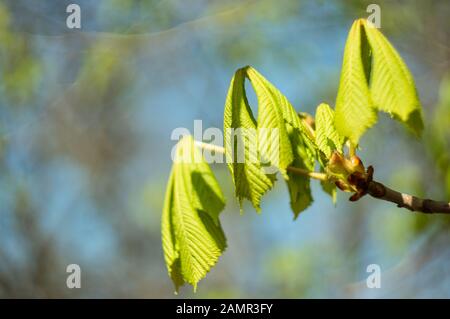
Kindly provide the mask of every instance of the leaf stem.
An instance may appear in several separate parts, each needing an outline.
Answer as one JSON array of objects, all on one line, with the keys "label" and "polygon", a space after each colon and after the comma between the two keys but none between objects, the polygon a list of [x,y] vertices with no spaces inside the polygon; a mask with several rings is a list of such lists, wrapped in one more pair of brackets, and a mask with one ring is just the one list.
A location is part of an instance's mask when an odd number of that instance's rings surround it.
[{"label": "leaf stem", "polygon": [[194,144],[198,147],[206,150],[213,151],[218,153],[225,154],[225,149],[224,147],[208,143],[206,143],[199,141],[194,141]]},{"label": "leaf stem", "polygon": [[[323,181],[327,181],[328,179],[326,174],[322,173],[309,171],[305,169],[291,166],[287,166],[287,170],[293,173],[309,177],[315,179]],[[218,153],[225,154],[225,148],[220,146],[208,143],[205,143],[200,141],[196,141],[194,142],[196,146],[205,150],[213,151]]]},{"label": "leaf stem", "polygon": [[311,171],[306,170],[306,169],[294,167],[292,166],[288,166],[286,170],[296,174],[306,176],[315,179],[323,181],[328,181],[328,178],[326,174],[324,173],[317,172]]},{"label": "leaf stem", "polygon": [[351,142],[349,140],[348,144],[349,150],[349,157],[352,157],[356,155],[356,148],[357,146]]}]

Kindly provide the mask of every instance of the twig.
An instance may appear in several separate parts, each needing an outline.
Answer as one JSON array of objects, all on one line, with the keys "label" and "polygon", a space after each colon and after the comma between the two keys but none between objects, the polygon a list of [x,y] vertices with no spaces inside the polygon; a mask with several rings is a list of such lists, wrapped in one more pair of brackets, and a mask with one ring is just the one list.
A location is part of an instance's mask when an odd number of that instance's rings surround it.
[{"label": "twig", "polygon": [[450,214],[450,203],[441,201],[437,201],[429,199],[422,199],[415,196],[399,192],[391,189],[381,183],[374,181],[370,181],[368,189],[368,194],[373,197],[379,199],[391,202],[397,204],[398,207],[402,207],[407,209],[413,211],[429,214],[435,213]]},{"label": "twig", "polygon": [[[429,199],[422,199],[415,196],[399,192],[391,189],[379,182],[373,181],[369,181],[367,189],[367,194],[377,199],[388,201],[397,204],[398,207],[402,207],[407,209],[413,211],[429,214],[435,213],[450,214],[450,203],[441,201],[437,201]],[[323,181],[329,180],[326,174],[318,172],[314,172],[301,168],[291,166],[287,166],[287,170],[293,173],[309,177],[315,179]],[[224,154],[225,150],[223,147],[198,141],[195,141],[195,145],[201,148]]]}]

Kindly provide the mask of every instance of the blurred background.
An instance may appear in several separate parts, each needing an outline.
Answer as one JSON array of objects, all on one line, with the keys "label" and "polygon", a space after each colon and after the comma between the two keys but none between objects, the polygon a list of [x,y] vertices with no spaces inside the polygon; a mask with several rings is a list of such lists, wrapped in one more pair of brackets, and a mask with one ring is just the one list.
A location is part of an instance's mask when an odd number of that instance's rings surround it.
[{"label": "blurred background", "polygon": [[[160,237],[160,219],[166,183],[171,165],[170,152],[175,143],[170,138],[173,128],[185,127],[192,131],[194,119],[203,119],[203,127],[222,127],[224,102],[230,80],[237,67],[252,65],[285,94],[298,111],[314,113],[315,108],[321,101],[334,105],[346,35],[354,19],[367,16],[366,7],[374,1],[253,1],[159,0],[45,1],[1,0],[0,5],[0,297],[89,298],[186,298],[295,298],[450,297],[450,220],[448,216],[414,214],[387,203],[366,197],[355,203],[348,202],[348,193],[339,193],[336,207],[316,182],[312,182],[315,201],[294,223],[285,182],[277,183],[275,189],[263,198],[261,216],[246,202],[244,215],[240,215],[228,169],[225,165],[214,165],[213,169],[227,197],[227,206],[222,215],[223,227],[228,239],[228,249],[194,294],[190,286],[183,287],[177,297],[165,268]],[[381,29],[399,51],[414,74],[423,106],[426,124],[423,139],[414,139],[398,124],[381,114],[379,123],[363,137],[360,155],[366,165],[374,165],[376,179],[398,190],[435,199],[450,200],[450,4],[446,1],[390,1],[376,1],[381,7]],[[81,6],[81,30],[66,28],[66,7],[71,2]],[[81,289],[68,289],[66,267],[73,262],[81,267]],[[368,264],[379,264],[382,271],[380,289],[367,289]]]}]

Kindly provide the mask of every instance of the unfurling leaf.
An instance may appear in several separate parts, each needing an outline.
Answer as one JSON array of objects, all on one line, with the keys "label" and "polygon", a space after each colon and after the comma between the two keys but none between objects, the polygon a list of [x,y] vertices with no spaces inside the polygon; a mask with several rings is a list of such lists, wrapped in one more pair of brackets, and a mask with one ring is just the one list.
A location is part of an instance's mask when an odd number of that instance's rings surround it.
[{"label": "unfurling leaf", "polygon": [[[314,170],[315,158],[317,153],[316,148],[312,141],[301,134],[301,130],[295,128],[288,124],[287,125],[290,139],[293,147],[294,159],[292,166],[310,171]],[[296,219],[300,213],[310,206],[313,201],[310,185],[310,178],[288,171],[289,179],[286,181],[288,186],[289,191],[291,208],[294,214],[294,219]]]},{"label": "unfurling leaf", "polygon": [[[283,111],[289,110],[293,109],[286,97],[279,91],[275,87],[253,68],[247,66],[246,73],[256,94],[258,102],[258,118],[257,122],[258,140],[258,148],[261,157],[264,161],[277,167],[283,175],[285,175],[287,166],[291,164],[293,160],[292,148],[289,139],[283,115]],[[274,134],[277,140],[270,139],[265,136],[264,132],[268,134]]]},{"label": "unfurling leaf", "polygon": [[398,53],[381,32],[364,19],[359,19],[354,22],[347,39],[344,55],[339,88],[336,103],[335,121],[337,130],[342,136],[347,137],[355,146],[366,130],[377,122],[377,110],[386,112],[403,123],[419,136],[423,128],[422,111],[412,75]]},{"label": "unfurling leaf", "polygon": [[330,195],[332,200],[333,204],[336,204],[337,198],[337,188],[335,184],[331,182],[325,181],[321,181],[321,184],[320,182],[323,191],[329,195]]},{"label": "unfurling leaf", "polygon": [[[262,169],[259,158],[259,153],[256,147],[256,123],[246,97],[244,84],[245,76],[245,69],[239,69],[232,78],[225,105],[224,118],[224,141],[226,158],[234,182],[236,195],[242,208],[242,201],[245,197],[250,200],[257,211],[260,211],[260,200],[263,194],[273,187],[274,177],[266,175]],[[231,133],[231,129],[236,130]]]},{"label": "unfurling leaf", "polygon": [[[237,196],[241,205],[244,198],[249,199],[258,212],[260,208],[260,200],[266,191],[272,188],[276,173],[273,169],[279,170],[285,179],[289,179],[289,175],[286,171],[287,167],[295,160],[295,151],[292,142],[292,134],[298,134],[300,139],[302,138],[302,125],[295,110],[284,95],[254,69],[248,66],[237,70],[231,82],[225,105],[224,123],[226,156],[235,186]],[[245,77],[249,79],[257,97],[258,103],[258,122],[254,118],[247,99],[244,85]],[[268,166],[271,170],[267,170]]]},{"label": "unfurling leaf", "polygon": [[370,83],[370,89],[373,102],[377,109],[388,113],[405,124],[418,135],[422,132],[423,126],[420,103],[412,75],[399,54],[380,31],[366,22],[364,25],[366,34],[372,51],[372,61]]},{"label": "unfurling leaf", "polygon": [[194,291],[198,283],[215,264],[226,247],[226,240],[218,217],[225,204],[224,198],[219,186],[209,166],[204,160],[200,152],[195,147],[192,137],[188,136],[179,141],[171,173],[167,187],[162,217],[162,241],[164,254],[168,272],[175,285],[176,290],[186,282],[194,286]]},{"label": "unfurling leaf", "polygon": [[360,138],[366,130],[376,123],[377,119],[377,115],[370,95],[368,83],[368,77],[370,70],[370,58],[368,45],[363,26],[363,21],[361,18],[353,23],[346,42],[339,86],[336,103],[335,122],[336,128],[340,135],[349,138],[353,144],[357,144]]},{"label": "unfurling leaf", "polygon": [[328,159],[333,151],[336,150],[340,152],[342,151],[342,144],[339,135],[336,130],[334,123],[334,113],[332,109],[326,104],[322,103],[317,107],[315,117],[315,142],[320,151],[322,151],[326,157]]}]

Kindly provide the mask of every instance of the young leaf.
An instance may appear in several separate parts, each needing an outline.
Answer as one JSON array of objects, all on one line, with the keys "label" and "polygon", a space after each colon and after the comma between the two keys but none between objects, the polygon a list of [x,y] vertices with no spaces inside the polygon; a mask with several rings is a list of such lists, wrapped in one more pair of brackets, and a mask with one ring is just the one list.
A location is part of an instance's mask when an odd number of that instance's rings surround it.
[{"label": "young leaf", "polygon": [[[336,204],[337,198],[337,188],[334,182],[325,181],[321,181],[320,183],[323,191],[329,195],[330,195],[332,200],[333,204]],[[321,172],[325,172],[325,168],[324,170],[322,167]]]},{"label": "young leaf", "polygon": [[[306,209],[312,204],[313,200],[310,185],[310,179],[304,176],[289,173],[289,179],[287,182],[289,191],[291,208],[294,214],[294,219],[297,219],[300,213]],[[301,166],[301,162],[295,161],[293,162],[297,167]]]},{"label": "young leaf", "polygon": [[173,224],[173,215],[174,207],[173,196],[174,190],[173,185],[174,173],[172,169],[168,182],[163,209],[161,225],[162,233],[162,243],[165,261],[169,276],[172,280],[175,286],[177,292],[178,288],[184,284],[184,280],[181,271],[179,252],[176,246],[175,230]]},{"label": "young leaf", "polygon": [[368,84],[368,76],[370,72],[370,54],[367,41],[362,26],[365,20],[359,19],[354,22],[349,33],[345,47],[340,81],[336,103],[335,122],[336,128],[340,135],[349,138],[353,144],[357,144],[360,138],[366,130],[376,123],[377,119],[377,115],[371,99]]},{"label": "young leaf", "polygon": [[[291,195],[291,201],[293,209],[296,214],[309,205],[310,200],[309,179],[305,182],[299,177],[286,172],[286,168],[291,164],[305,166],[302,162],[309,161],[309,157],[313,158],[313,164],[316,153],[313,139],[308,142],[312,149],[297,150],[298,147],[305,147],[308,133],[304,125],[300,120],[295,110],[284,95],[278,90],[258,72],[254,69],[248,66],[237,71],[232,79],[225,106],[224,126],[226,155],[235,185],[237,196],[241,204],[243,198],[248,198],[259,212],[260,200],[263,194],[272,187],[274,180],[274,174],[263,174],[261,162],[263,162],[276,167],[288,181]],[[258,120],[257,125],[249,106],[245,93],[244,82],[246,77],[249,79],[256,94],[258,102]],[[256,129],[256,142],[250,143],[242,136],[231,136],[226,130],[233,129]],[[244,145],[244,163],[237,163],[235,154],[238,150],[238,144]],[[276,131],[277,140],[267,138],[262,133]],[[258,148],[251,147],[256,144]],[[304,192],[307,196],[303,198]],[[305,160],[304,156],[309,156]]]},{"label": "young leaf", "polygon": [[398,53],[381,32],[364,19],[360,19],[355,21],[350,31],[345,48],[341,77],[336,104],[336,112],[335,116],[336,128],[341,135],[350,139],[353,144],[357,144],[359,139],[365,131],[377,121],[377,110],[385,111],[404,124],[418,135],[422,132],[423,126],[421,107],[412,75]]},{"label": "young leaf", "polygon": [[339,135],[336,130],[334,123],[334,113],[332,109],[326,104],[322,103],[317,107],[315,117],[315,124],[316,128],[315,133],[315,142],[320,151],[322,151],[328,159],[331,155],[332,151],[337,150],[340,152],[342,151],[342,144]]},{"label": "young leaf", "polygon": [[398,53],[381,32],[376,28],[372,26],[369,22],[365,22],[364,27],[372,52],[373,57],[372,62],[370,84],[370,88],[372,99],[377,109],[388,113],[405,124],[419,136],[423,128],[423,124],[421,112],[421,108],[413,78],[406,65]]},{"label": "young leaf", "polygon": [[[315,145],[307,138],[304,135],[302,130],[294,128],[290,124],[286,124],[293,149],[294,157],[294,161],[292,165],[297,168],[302,168],[311,171],[314,169],[315,159],[317,153]],[[292,172],[288,172],[289,179],[286,181],[288,186],[289,191],[291,208],[294,214],[294,219],[296,219],[301,212],[310,206],[313,201],[310,185],[310,180],[308,177],[299,175]]]},{"label": "young leaf", "polygon": [[[258,101],[258,120],[257,124],[258,134],[258,147],[261,157],[269,163],[278,167],[281,173],[285,176],[287,166],[291,164],[293,160],[292,150],[284,120],[283,113],[286,113],[293,109],[286,97],[259,73],[254,69],[246,66],[245,71],[255,91]],[[261,134],[263,130],[270,133],[275,131],[278,138],[275,142],[271,139],[266,138]]]},{"label": "young leaf", "polygon": [[[256,132],[256,123],[246,97],[244,84],[245,76],[245,69],[238,69],[232,79],[225,104],[224,119],[224,141],[226,158],[233,180],[235,187],[235,192],[242,208],[242,201],[245,197],[250,200],[257,211],[260,211],[260,200],[264,193],[273,187],[274,177],[266,175],[262,169],[259,158],[259,153],[255,145],[257,135]],[[231,134],[232,129],[241,130],[239,134]]]},{"label": "young leaf", "polygon": [[220,212],[224,206],[224,198],[215,178],[208,165],[195,147],[192,137],[188,136],[180,140],[176,150],[176,157],[168,184],[162,218],[162,237],[163,249],[168,272],[175,285],[176,290],[186,282],[194,286],[194,291],[198,283],[215,264],[226,247],[226,240],[218,218]]}]

